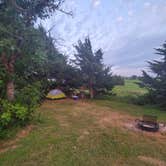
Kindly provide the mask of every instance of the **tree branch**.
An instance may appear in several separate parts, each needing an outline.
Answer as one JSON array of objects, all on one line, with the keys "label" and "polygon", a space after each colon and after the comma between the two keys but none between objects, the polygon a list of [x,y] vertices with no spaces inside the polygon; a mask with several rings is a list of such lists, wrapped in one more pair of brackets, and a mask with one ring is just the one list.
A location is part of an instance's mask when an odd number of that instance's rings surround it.
[{"label": "tree branch", "polygon": [[[17,11],[25,13],[28,12],[30,12],[30,8],[28,11],[28,9],[24,9],[20,6],[17,4],[16,0],[10,0],[11,4],[14,6]],[[72,11],[68,12],[64,11],[64,10],[59,8],[60,6],[64,1],[58,1],[60,2],[56,5],[56,9],[54,9],[68,15],[73,16],[73,15]],[[46,2],[44,1],[46,0],[44,0],[40,1],[41,4]]]},{"label": "tree branch", "polygon": [[69,15],[73,17],[73,12],[71,11],[67,12],[61,9],[56,9],[56,10],[61,12],[67,15]]},{"label": "tree branch", "polygon": [[13,6],[14,6],[16,10],[20,12],[24,12],[24,13],[29,11],[26,9],[24,9],[17,4],[16,1],[17,0],[10,0],[10,1],[12,5]]}]

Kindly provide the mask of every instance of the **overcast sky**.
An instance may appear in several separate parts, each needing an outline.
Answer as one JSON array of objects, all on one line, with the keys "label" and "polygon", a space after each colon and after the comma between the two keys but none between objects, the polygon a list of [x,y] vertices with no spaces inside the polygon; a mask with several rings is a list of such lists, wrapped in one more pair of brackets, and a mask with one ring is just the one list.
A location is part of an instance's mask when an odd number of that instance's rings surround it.
[{"label": "overcast sky", "polygon": [[43,24],[47,30],[54,25],[56,25],[52,31],[52,36],[58,39],[58,46],[61,51],[73,58],[74,51],[73,44],[76,44],[79,39],[83,40],[88,34],[91,40],[94,51],[99,48],[102,48],[104,52],[104,63],[108,65],[113,65],[113,71],[114,73],[126,76],[134,75],[135,74],[140,75],[142,69],[146,69],[147,63],[146,61],[158,58],[158,55],[154,54],[154,48],[159,47],[166,39],[166,0],[66,0],[65,5],[64,3],[63,8],[67,11],[73,10],[74,17],[67,16],[61,13],[57,13],[53,14],[49,20],[45,20]]}]

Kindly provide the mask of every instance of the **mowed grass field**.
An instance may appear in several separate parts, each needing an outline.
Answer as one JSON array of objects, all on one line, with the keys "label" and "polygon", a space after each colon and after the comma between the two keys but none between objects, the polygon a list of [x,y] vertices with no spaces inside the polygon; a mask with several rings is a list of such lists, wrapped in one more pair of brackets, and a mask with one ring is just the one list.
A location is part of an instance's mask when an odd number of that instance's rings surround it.
[{"label": "mowed grass field", "polygon": [[115,86],[113,90],[113,93],[116,93],[118,97],[119,96],[125,97],[130,96],[138,96],[143,95],[147,93],[147,90],[144,88],[140,88],[138,84],[136,83],[139,83],[139,80],[135,80],[127,79],[125,80],[125,84],[124,86],[118,85],[120,86]]},{"label": "mowed grass field", "polygon": [[[157,114],[160,121],[166,121],[166,113],[150,106],[138,106],[115,100],[108,99],[106,100],[95,100],[75,101],[68,99],[65,100],[45,101],[38,110],[36,114],[39,114],[38,121],[35,121],[30,125],[19,131],[17,135],[9,140],[0,140],[0,166],[78,166],[159,166],[166,166],[166,133],[154,133],[138,132],[128,129],[125,125],[133,121],[144,113]],[[128,92],[130,94],[129,89]]]},{"label": "mowed grass field", "polygon": [[164,122],[166,122],[166,112],[162,110],[161,111],[158,107],[150,105],[145,105],[139,106],[141,105],[132,104],[131,100],[135,99],[140,96],[144,95],[149,92],[147,90],[147,89],[139,87],[139,86],[137,83],[140,81],[138,80],[125,80],[125,84],[120,86],[115,86],[113,90],[113,93],[117,95],[115,96],[107,96],[102,100],[96,100],[95,102],[96,104],[109,107],[117,111],[118,112],[126,113],[134,116],[139,117],[143,116],[144,114],[157,116],[159,121]]}]

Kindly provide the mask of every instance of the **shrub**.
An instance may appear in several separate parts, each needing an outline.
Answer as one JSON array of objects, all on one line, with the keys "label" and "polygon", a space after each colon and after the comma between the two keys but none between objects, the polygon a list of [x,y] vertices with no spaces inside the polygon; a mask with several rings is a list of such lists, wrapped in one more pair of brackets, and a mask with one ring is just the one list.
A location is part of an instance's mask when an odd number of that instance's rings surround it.
[{"label": "shrub", "polygon": [[41,91],[42,87],[41,89],[42,86],[40,82],[37,82],[31,85],[28,85],[25,87],[16,91],[16,98],[15,102],[10,102],[6,100],[0,100],[0,138],[2,138],[6,137],[7,134],[9,134],[8,130],[12,127],[21,126],[26,124],[32,117],[32,115],[37,106],[41,99],[44,92]]},{"label": "shrub", "polygon": [[0,126],[1,130],[10,126],[14,124],[14,125],[19,124],[23,125],[29,120],[30,120],[32,112],[29,111],[28,108],[17,103],[11,103],[5,100],[1,100],[0,103]]},{"label": "shrub", "polygon": [[154,99],[152,95],[153,94],[148,93],[150,94],[145,94],[141,96],[136,96],[131,98],[130,101],[132,104],[141,105],[154,104]]},{"label": "shrub", "polygon": [[12,119],[12,115],[11,112],[7,111],[9,112],[3,112],[0,117],[0,121],[1,127],[5,127],[6,126],[10,123]]},{"label": "shrub", "polygon": [[16,101],[22,105],[26,106],[28,109],[28,111],[33,112],[36,107],[40,101],[42,97],[41,89],[41,85],[40,82],[37,82],[31,85],[28,85],[17,92],[16,97]]},{"label": "shrub", "polygon": [[27,120],[29,120],[30,116],[31,116],[31,112],[28,112],[28,108],[20,105],[21,104],[15,104],[15,106],[14,104],[12,108],[14,109],[12,110],[14,117],[15,115],[16,120],[23,122]]},{"label": "shrub", "polygon": [[5,100],[1,100],[0,103],[0,124],[1,128],[7,127],[11,122],[12,120],[12,105],[8,102]]},{"label": "shrub", "polygon": [[112,76],[112,84],[115,85],[124,85],[125,83],[124,78],[121,76],[116,75]]}]

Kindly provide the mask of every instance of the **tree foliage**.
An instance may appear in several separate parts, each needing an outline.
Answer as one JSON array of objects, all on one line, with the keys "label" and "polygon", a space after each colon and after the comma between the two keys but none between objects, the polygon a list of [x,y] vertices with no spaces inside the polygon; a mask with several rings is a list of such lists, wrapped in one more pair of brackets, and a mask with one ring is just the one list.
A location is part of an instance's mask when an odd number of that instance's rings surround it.
[{"label": "tree foliage", "polygon": [[[50,77],[54,77],[58,79],[62,79],[63,75],[63,71],[65,70],[67,63],[67,58],[57,50],[55,41],[45,29],[41,26],[34,26],[36,21],[38,18],[43,19],[48,18],[53,11],[59,10],[61,11],[60,7],[63,2],[63,0],[34,1],[30,0],[1,0],[0,3],[0,73],[0,125],[1,123],[0,131],[3,127],[7,127],[14,124],[18,122],[24,122],[30,119],[35,107],[41,99],[43,95],[48,89],[49,84],[47,79]],[[7,97],[8,101],[6,99]]]},{"label": "tree foliage", "polygon": [[93,98],[95,93],[97,93],[97,91],[102,89],[103,91],[103,88],[107,90],[112,88],[113,87],[111,83],[112,78],[112,74],[110,71],[111,68],[109,67],[105,67],[105,65],[103,63],[103,53],[101,49],[99,49],[95,52],[93,52],[91,42],[89,38],[88,36],[83,43],[81,40],[79,40],[77,45],[74,46],[77,52],[75,55],[75,59],[74,62],[81,70],[82,75],[82,79],[86,82],[86,85],[89,89],[91,98]]},{"label": "tree foliage", "polygon": [[166,106],[166,44],[165,42],[162,46],[162,48],[155,49],[157,54],[162,56],[161,60],[155,60],[151,62],[147,62],[149,63],[149,67],[152,73],[152,76],[147,73],[144,70],[143,73],[143,79],[142,77],[143,84],[149,91],[152,101],[157,104],[164,105]]},{"label": "tree foliage", "polygon": [[70,12],[66,12],[61,9],[61,7],[64,2],[64,0],[27,0],[1,0],[0,3],[0,9],[8,10],[9,8],[13,10],[15,14],[23,18],[25,24],[26,23],[28,25],[35,23],[38,18],[43,19],[49,18],[53,12],[58,11],[59,11],[63,12],[67,14],[71,14]]},{"label": "tree foliage", "polygon": [[51,13],[56,10],[60,10],[60,7],[64,1],[62,0],[35,1],[29,0],[19,0],[21,1],[13,0],[2,0],[0,3],[0,16],[1,20],[0,25],[0,56],[1,64],[4,68],[7,75],[6,81],[7,95],[8,100],[14,100],[15,86],[15,80],[18,76],[23,75],[29,79],[29,77],[37,73],[38,76],[46,75],[46,68],[42,68],[47,64],[48,56],[52,56],[52,54],[58,54],[50,36],[47,36],[46,32],[42,31],[42,27],[36,28],[34,26],[35,21],[36,23],[37,18],[44,19],[49,17]]}]

